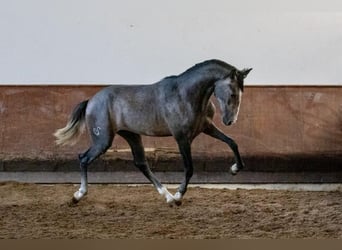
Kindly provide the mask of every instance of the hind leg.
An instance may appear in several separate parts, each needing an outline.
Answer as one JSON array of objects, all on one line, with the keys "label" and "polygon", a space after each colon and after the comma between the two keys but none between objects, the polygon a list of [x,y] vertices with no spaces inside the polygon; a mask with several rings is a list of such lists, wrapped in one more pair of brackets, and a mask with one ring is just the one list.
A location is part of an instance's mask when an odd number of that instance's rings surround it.
[{"label": "hind leg", "polygon": [[75,192],[73,198],[73,202],[76,203],[80,201],[87,193],[87,187],[88,183],[87,176],[87,171],[89,164],[90,164],[101,155],[106,152],[111,145],[114,137],[114,133],[110,128],[110,126],[103,127],[100,129],[96,126],[88,126],[89,128],[92,140],[92,146],[84,153],[79,155],[81,174],[81,184],[79,190]]},{"label": "hind leg", "polygon": [[160,194],[160,195],[164,196],[168,204],[172,206],[175,201],[173,196],[172,195],[160,182],[157,178],[152,172],[149,167],[146,159],[145,154],[140,135],[131,132],[125,131],[119,131],[118,134],[124,138],[127,141],[131,148],[134,159],[135,166],[141,171],[144,175],[155,187]]}]

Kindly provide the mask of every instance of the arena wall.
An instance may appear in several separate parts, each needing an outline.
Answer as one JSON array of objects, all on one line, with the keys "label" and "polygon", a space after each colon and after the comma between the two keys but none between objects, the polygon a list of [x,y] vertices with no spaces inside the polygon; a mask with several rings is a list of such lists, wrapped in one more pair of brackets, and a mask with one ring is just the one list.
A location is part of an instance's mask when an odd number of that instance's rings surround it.
[{"label": "arena wall", "polygon": [[[219,108],[215,117],[216,124],[227,134],[237,141],[248,172],[281,173],[279,172],[296,173],[305,179],[306,173],[311,172],[311,180],[318,182],[324,181],[337,182],[342,180],[341,170],[342,162],[342,88],[337,86],[247,86],[244,93],[238,121],[234,126],[226,127],[221,123]],[[64,126],[74,106],[83,100],[87,99],[104,86],[65,86],[0,86],[0,120],[1,124],[0,151],[0,167],[2,172],[43,171],[78,171],[77,154],[85,150],[89,143],[87,135],[83,135],[79,143],[74,146],[56,146],[53,135],[55,130]],[[233,161],[231,150],[223,143],[201,134],[193,143],[193,155],[196,171],[209,172],[228,172],[228,167]],[[182,171],[182,161],[173,138],[164,138],[142,137],[151,167],[156,171]],[[110,150],[92,165],[91,171],[130,171],[134,169],[128,144],[117,135]],[[323,178],[328,172],[330,177]]]}]

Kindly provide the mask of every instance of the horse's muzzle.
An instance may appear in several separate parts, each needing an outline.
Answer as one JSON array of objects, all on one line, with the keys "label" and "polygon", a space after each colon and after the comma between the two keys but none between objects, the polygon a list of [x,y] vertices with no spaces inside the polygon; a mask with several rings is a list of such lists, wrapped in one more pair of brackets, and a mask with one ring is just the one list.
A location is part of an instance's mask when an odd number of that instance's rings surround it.
[{"label": "horse's muzzle", "polygon": [[236,117],[227,116],[223,116],[222,119],[223,124],[227,126],[229,126],[233,124],[237,121],[237,117],[235,116]]},{"label": "horse's muzzle", "polygon": [[234,122],[232,120],[225,117],[223,117],[222,120],[223,124],[227,126],[229,126],[233,124]]}]

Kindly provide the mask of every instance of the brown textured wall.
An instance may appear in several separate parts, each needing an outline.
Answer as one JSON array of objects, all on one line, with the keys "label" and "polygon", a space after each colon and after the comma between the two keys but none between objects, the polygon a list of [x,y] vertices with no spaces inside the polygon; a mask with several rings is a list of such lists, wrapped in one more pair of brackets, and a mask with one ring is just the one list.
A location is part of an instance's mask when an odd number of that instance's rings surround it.
[{"label": "brown textured wall", "polygon": [[[238,122],[229,128],[222,125],[219,114],[215,118],[217,125],[238,142],[242,156],[251,157],[265,157],[269,156],[288,157],[292,155],[323,156],[327,155],[340,157],[342,153],[342,87],[254,87],[250,86],[245,88]],[[78,145],[74,146],[59,147],[55,145],[52,134],[56,129],[64,126],[70,113],[75,105],[81,101],[90,97],[99,90],[102,86],[0,86],[0,160],[23,159],[72,159],[77,154],[87,148],[87,136],[83,135],[82,139]],[[193,153],[209,158],[231,155],[230,151],[224,144],[201,134],[193,143]],[[172,138],[158,138],[144,137],[145,148],[168,148],[175,149],[176,145]],[[111,150],[126,149],[127,145],[121,138],[117,137],[114,142]]]}]

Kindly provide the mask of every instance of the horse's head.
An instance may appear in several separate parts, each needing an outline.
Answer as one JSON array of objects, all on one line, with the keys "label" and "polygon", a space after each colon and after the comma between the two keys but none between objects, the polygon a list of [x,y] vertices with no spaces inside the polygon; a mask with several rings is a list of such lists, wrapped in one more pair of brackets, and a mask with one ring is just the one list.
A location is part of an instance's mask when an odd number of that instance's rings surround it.
[{"label": "horse's head", "polygon": [[243,91],[244,79],[252,69],[251,67],[250,69],[246,69],[240,70],[234,69],[230,72],[229,76],[224,79],[217,81],[215,84],[214,94],[218,101],[221,110],[223,123],[228,126],[236,122],[238,116],[241,100],[242,93]]}]

